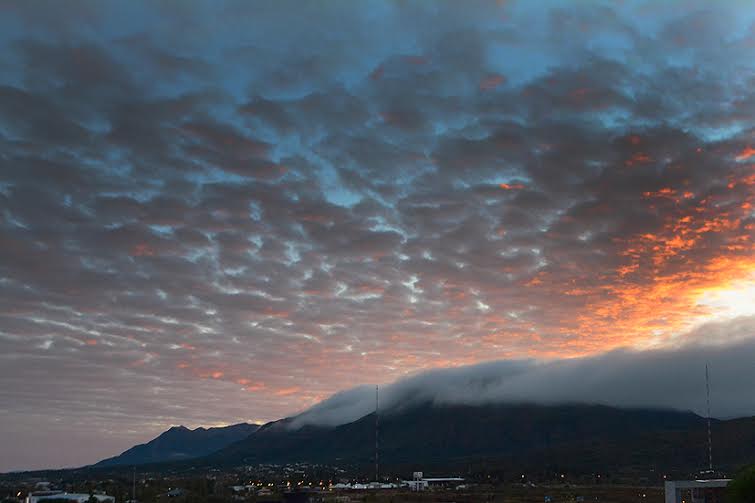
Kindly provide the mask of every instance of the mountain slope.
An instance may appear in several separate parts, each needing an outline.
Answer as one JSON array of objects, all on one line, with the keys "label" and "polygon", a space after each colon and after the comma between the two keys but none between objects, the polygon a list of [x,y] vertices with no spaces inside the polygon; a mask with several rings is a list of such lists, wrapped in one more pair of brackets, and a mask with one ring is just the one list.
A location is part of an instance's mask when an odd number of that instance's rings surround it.
[{"label": "mountain slope", "polygon": [[[636,466],[672,468],[693,470],[705,465],[705,419],[692,413],[667,410],[622,409],[592,405],[569,405],[547,406],[518,404],[511,405],[459,406],[437,406],[427,405],[380,416],[380,459],[384,464],[409,464],[413,463],[460,464],[471,460],[492,459],[519,466],[543,467],[556,465],[588,470],[603,470]],[[204,458],[201,462],[212,465],[247,464],[277,462],[369,463],[374,454],[375,418],[373,413],[351,423],[335,427],[306,426],[296,430],[288,429],[289,419],[267,424],[252,435]],[[720,465],[734,465],[755,458],[755,417],[713,422],[714,453]]]},{"label": "mountain slope", "polygon": [[125,465],[135,465],[169,461],[173,461],[201,457],[209,454],[247,437],[258,429],[258,425],[242,423],[225,427],[199,428],[191,430],[183,426],[173,427],[149,442],[137,445],[117,456],[100,461],[92,466],[99,467],[107,467]]}]

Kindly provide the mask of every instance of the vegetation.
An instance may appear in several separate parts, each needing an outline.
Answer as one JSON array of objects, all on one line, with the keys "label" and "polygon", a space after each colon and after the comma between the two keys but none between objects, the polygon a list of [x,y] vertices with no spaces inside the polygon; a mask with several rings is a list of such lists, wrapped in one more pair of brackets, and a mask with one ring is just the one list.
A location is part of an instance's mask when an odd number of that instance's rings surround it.
[{"label": "vegetation", "polygon": [[727,503],[755,503],[755,465],[752,465],[739,472],[729,484],[727,490]]}]

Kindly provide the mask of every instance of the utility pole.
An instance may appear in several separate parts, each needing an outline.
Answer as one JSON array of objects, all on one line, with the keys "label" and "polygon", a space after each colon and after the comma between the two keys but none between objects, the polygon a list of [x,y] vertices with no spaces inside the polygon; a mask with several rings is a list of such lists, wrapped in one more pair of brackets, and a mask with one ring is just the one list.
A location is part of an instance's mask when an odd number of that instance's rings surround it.
[{"label": "utility pole", "polygon": [[132,487],[132,503],[134,503],[136,502],[135,493],[135,485],[136,487],[135,480],[135,467],[133,467]]},{"label": "utility pole", "polygon": [[710,395],[709,375],[708,366],[706,362],[705,369],[706,389],[707,411],[707,425],[708,447],[708,451],[709,471],[713,473],[712,452],[711,420]]},{"label": "utility pole", "polygon": [[375,388],[376,393],[375,398],[375,479],[377,483],[379,480],[379,413],[379,387],[377,384]]}]

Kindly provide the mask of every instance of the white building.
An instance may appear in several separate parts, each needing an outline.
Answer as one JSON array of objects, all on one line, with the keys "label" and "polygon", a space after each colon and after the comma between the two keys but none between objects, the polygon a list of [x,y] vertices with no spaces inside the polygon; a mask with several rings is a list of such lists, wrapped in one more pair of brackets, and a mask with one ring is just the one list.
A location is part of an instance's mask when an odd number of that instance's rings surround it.
[{"label": "white building", "polygon": [[408,481],[404,481],[404,484],[409,487],[412,491],[423,491],[434,486],[437,487],[455,487],[461,485],[464,481],[464,479],[459,477],[443,477],[425,478],[423,472],[413,472],[413,480]]},{"label": "white building", "polygon": [[665,503],[723,503],[725,499],[725,491],[730,479],[711,479],[709,480],[701,480],[665,481]]},{"label": "white building", "polygon": [[39,492],[33,492],[28,495],[25,500],[25,503],[34,503],[43,502],[50,499],[61,500],[61,499],[77,503],[85,503],[92,497],[96,498],[99,503],[114,503],[116,499],[112,496],[108,496],[103,494],[95,494],[91,495],[83,493],[69,493],[61,491],[41,491]]}]

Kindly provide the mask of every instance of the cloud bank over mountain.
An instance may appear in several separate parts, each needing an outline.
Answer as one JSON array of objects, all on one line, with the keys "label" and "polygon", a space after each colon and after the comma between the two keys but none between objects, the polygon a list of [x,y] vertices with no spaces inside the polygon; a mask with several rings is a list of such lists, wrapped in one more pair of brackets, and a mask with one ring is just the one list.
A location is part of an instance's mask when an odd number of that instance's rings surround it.
[{"label": "cloud bank over mountain", "polygon": [[[533,359],[493,361],[469,366],[432,370],[382,386],[380,390],[380,409],[386,414],[419,404],[483,404],[500,402],[549,404],[584,403],[636,408],[672,408],[706,415],[705,364],[709,365],[712,391],[712,416],[722,418],[755,415],[755,395],[751,392],[755,378],[755,316],[722,325],[701,326],[692,336],[700,339],[680,347],[639,351],[624,349],[589,357],[561,360],[538,361]],[[340,392],[297,416],[292,423],[292,427],[312,424],[333,426],[355,420],[375,411],[375,387],[365,385]],[[732,340],[724,345],[706,342],[708,335],[724,329]]]}]

